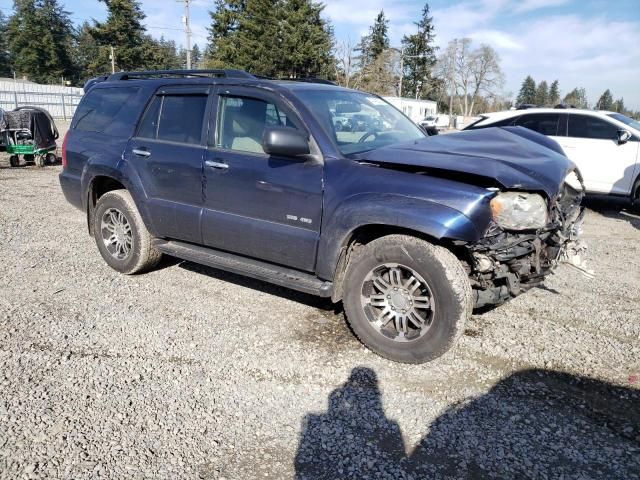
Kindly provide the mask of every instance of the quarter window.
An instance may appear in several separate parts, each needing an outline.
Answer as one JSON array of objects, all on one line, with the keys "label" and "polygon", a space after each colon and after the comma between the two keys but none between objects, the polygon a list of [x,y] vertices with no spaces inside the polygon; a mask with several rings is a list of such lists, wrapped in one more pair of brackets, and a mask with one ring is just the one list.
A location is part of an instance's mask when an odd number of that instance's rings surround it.
[{"label": "quarter window", "polygon": [[106,132],[109,128],[117,119],[122,109],[131,101],[139,89],[136,87],[125,87],[123,88],[95,88],[90,91],[81,102],[75,115],[75,130],[82,131],[102,133]]},{"label": "quarter window", "polygon": [[253,153],[265,153],[261,143],[266,126],[285,126],[293,128],[297,128],[289,116],[274,104],[263,100],[253,98],[233,96],[221,96],[219,105],[217,141],[216,146],[222,148]]},{"label": "quarter window", "polygon": [[207,95],[201,94],[183,95],[163,95],[155,97],[149,106],[140,125],[138,133],[139,137],[190,144],[200,144],[204,117],[207,101]]},{"label": "quarter window", "polygon": [[593,116],[583,115],[569,115],[568,134],[569,137],[585,138],[611,140],[617,139],[618,127],[604,120]]},{"label": "quarter window", "polygon": [[530,114],[528,115],[522,115],[515,123],[515,125],[524,127],[548,136],[554,136],[558,135],[558,129],[560,118],[560,114]]}]

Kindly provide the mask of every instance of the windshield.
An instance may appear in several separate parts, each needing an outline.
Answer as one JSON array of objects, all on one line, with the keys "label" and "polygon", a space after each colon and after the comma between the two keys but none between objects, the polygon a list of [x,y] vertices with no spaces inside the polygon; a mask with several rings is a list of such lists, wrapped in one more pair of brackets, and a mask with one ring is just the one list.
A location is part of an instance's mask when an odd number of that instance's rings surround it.
[{"label": "windshield", "polygon": [[617,120],[639,131],[640,131],[640,122],[632,119],[624,115],[617,113],[608,114],[608,116]]},{"label": "windshield", "polygon": [[341,153],[345,155],[355,154],[379,148],[390,144],[420,139],[426,136],[420,128],[387,102],[380,98],[369,94],[352,91],[332,90],[318,90],[314,91],[297,91],[298,96],[306,104],[330,137],[334,139]]}]

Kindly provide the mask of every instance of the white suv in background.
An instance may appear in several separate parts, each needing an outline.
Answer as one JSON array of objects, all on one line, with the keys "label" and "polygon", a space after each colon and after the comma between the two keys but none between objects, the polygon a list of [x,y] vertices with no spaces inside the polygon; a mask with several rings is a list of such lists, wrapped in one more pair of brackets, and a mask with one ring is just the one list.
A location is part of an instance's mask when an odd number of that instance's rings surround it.
[{"label": "white suv in background", "polygon": [[546,135],[555,140],[562,148],[567,156],[576,164],[582,175],[587,192],[593,193],[629,196],[632,202],[640,204],[640,122],[615,112],[586,110],[570,108],[528,108],[528,109],[482,114],[480,119],[466,127],[465,130],[499,126],[522,126]]}]

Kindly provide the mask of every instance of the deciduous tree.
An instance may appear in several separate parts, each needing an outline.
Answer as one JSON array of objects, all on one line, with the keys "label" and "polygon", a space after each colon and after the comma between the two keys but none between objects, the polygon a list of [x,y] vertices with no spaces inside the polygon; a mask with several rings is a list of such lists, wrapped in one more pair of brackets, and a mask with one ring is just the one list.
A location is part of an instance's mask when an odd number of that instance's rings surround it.
[{"label": "deciduous tree", "polygon": [[588,102],[585,89],[577,87],[579,88],[575,88],[564,97],[563,103],[573,106],[577,108],[588,108]]}]

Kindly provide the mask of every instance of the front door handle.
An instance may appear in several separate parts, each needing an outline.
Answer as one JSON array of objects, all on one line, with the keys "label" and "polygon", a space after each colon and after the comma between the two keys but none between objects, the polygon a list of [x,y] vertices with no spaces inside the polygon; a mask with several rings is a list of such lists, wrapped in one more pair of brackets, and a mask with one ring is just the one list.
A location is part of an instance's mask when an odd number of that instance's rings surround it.
[{"label": "front door handle", "polygon": [[145,157],[149,157],[151,154],[151,152],[145,149],[133,149],[132,151],[134,155]]},{"label": "front door handle", "polygon": [[225,163],[208,160],[204,162],[206,166],[209,167],[217,169],[228,169],[229,165]]}]

